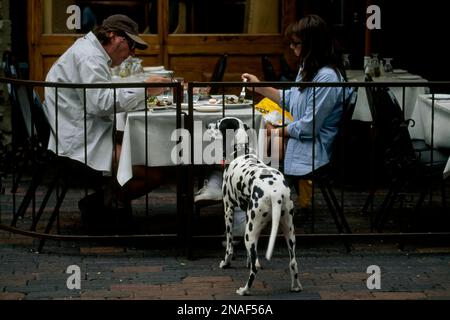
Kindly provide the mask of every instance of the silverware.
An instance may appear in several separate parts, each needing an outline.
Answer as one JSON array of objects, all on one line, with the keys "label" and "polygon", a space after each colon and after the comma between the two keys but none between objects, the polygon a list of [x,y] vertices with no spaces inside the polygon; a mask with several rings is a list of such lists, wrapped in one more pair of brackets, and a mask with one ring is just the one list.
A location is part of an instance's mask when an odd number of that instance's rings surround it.
[{"label": "silverware", "polygon": [[[245,100],[246,91],[246,87],[242,87],[242,89],[240,93],[239,100],[239,102],[244,102]],[[245,78],[244,77],[243,82],[247,82],[247,79]]]}]

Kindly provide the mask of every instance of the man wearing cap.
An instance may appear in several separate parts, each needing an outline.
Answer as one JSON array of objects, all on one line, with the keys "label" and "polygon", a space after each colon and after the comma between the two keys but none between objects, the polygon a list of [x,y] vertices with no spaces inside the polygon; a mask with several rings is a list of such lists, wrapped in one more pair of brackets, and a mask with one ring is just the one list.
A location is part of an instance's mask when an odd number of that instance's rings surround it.
[{"label": "man wearing cap", "polygon": [[[112,136],[114,111],[119,112],[134,110],[144,106],[145,93],[144,88],[122,88],[116,89],[116,103],[114,103],[114,90],[109,88],[85,89],[85,98],[83,89],[57,88],[57,107],[56,109],[55,88],[47,87],[45,91],[45,110],[53,131],[57,133],[58,141],[57,145],[55,134],[51,134],[48,147],[60,156],[67,157],[85,163],[85,144],[84,101],[86,101],[87,159],[87,166],[99,171],[111,172],[115,166],[112,158],[119,159],[120,145],[116,146],[115,156],[113,158],[113,145]],[[116,14],[106,18],[101,25],[78,40],[54,63],[47,75],[46,81],[50,82],[71,83],[110,83],[111,79],[110,67],[118,66],[128,57],[134,54],[136,48],[143,50],[149,45],[139,37],[137,23],[125,15]],[[134,178],[118,192],[119,199],[126,202],[143,195],[160,184],[162,177],[162,169],[137,166],[133,170]],[[163,92],[164,88],[147,88],[147,94],[152,95],[157,95]],[[170,82],[165,78],[154,76],[144,80],[148,82]]]}]

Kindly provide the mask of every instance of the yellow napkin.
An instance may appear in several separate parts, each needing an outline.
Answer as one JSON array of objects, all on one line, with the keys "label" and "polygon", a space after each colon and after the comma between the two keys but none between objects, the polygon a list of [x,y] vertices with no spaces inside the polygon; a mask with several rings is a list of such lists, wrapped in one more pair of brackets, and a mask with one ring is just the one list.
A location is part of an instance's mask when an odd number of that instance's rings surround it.
[{"label": "yellow napkin", "polygon": [[284,110],[285,120],[285,124],[288,124],[293,121],[292,115],[287,111],[282,109],[278,104],[267,98],[262,99],[255,107],[256,109],[264,115],[265,120],[270,122],[275,125],[282,125],[282,113]]}]

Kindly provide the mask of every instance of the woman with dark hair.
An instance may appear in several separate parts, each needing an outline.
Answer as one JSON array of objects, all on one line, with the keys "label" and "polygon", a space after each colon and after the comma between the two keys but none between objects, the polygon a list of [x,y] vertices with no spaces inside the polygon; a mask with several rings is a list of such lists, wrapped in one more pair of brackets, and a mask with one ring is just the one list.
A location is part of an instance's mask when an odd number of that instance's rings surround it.
[{"label": "woman with dark hair", "polygon": [[[292,115],[295,121],[284,127],[276,127],[271,124],[267,124],[268,134],[280,137],[284,136],[287,141],[284,158],[284,174],[295,176],[303,176],[312,172],[312,159],[314,158],[315,170],[328,163],[331,155],[333,141],[338,131],[338,127],[343,109],[343,101],[344,87],[311,87],[303,84],[284,91],[269,87],[258,87],[254,90],[281,105],[284,101],[285,107]],[[300,66],[296,82],[312,82],[316,83],[327,82],[337,82],[346,81],[345,72],[339,64],[340,60],[335,56],[331,36],[324,20],[316,15],[309,15],[288,26],[285,33],[290,42],[290,47],[299,59]],[[249,82],[260,82],[257,77],[245,72],[241,77]],[[345,98],[350,96],[350,90],[345,90]],[[315,154],[313,155],[313,142]]]}]

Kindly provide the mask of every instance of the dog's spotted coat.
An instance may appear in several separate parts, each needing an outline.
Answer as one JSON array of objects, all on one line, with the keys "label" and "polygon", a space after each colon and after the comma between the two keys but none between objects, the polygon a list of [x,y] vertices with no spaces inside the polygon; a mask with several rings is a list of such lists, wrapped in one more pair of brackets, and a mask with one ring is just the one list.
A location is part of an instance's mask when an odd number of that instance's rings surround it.
[{"label": "dog's spotted coat", "polygon": [[[290,257],[289,268],[291,276],[291,291],[301,291],[302,287],[298,277],[298,271],[295,253],[295,235],[293,221],[294,206],[290,196],[290,190],[281,172],[264,164],[253,154],[244,154],[233,160],[225,170],[222,189],[225,215],[226,235],[227,244],[225,258],[220,264],[221,268],[229,267],[233,254],[233,222],[234,208],[239,207],[246,212],[246,225],[244,239],[248,257],[247,262],[251,271],[246,285],[237,290],[238,295],[248,295],[259,267],[257,252],[258,239],[262,230],[272,220],[272,226],[266,256],[267,260],[271,258],[279,225],[286,240]],[[239,121],[239,128],[244,128],[242,121],[235,118],[225,118],[218,121],[217,126],[220,130],[229,129],[227,122],[234,122],[231,128],[236,129],[235,121]]]}]

